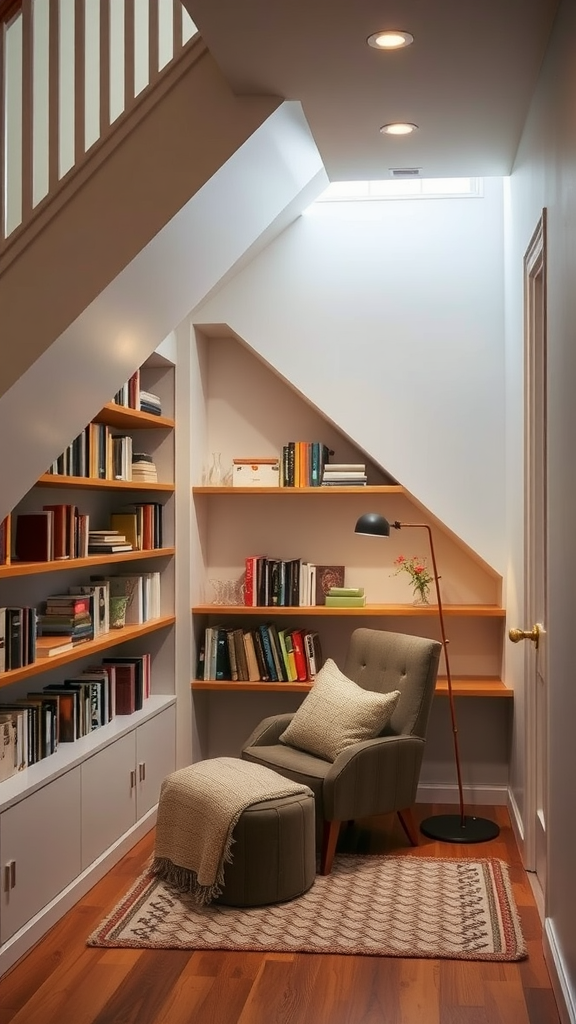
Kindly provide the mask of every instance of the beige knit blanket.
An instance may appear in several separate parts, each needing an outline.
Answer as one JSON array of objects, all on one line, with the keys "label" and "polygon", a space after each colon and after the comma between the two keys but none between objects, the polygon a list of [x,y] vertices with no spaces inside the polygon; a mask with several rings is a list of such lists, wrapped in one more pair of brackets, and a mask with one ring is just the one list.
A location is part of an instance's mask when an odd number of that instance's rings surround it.
[{"label": "beige knit blanket", "polygon": [[264,766],[234,758],[222,757],[202,761],[172,773],[162,783],[158,810],[153,867],[154,873],[179,889],[192,894],[197,903],[206,904],[222,893],[225,864],[232,861],[233,830],[243,811],[252,804],[300,793],[311,792],[308,787],[284,778]]}]

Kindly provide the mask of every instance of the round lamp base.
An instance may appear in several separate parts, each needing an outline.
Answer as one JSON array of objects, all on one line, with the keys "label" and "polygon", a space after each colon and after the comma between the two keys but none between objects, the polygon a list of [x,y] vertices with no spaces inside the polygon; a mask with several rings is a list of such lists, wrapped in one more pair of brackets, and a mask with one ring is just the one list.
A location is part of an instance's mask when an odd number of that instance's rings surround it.
[{"label": "round lamp base", "polygon": [[500,831],[499,826],[490,820],[467,815],[462,818],[459,814],[449,814],[429,817],[420,823],[420,831],[429,838],[447,842],[460,843],[477,843],[489,841],[497,837]]}]

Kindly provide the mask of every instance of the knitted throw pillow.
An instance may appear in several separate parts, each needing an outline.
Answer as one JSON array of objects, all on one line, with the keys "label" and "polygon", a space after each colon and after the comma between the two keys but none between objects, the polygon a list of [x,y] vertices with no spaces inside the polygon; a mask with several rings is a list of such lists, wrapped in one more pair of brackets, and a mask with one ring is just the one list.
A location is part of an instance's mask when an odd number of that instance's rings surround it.
[{"label": "knitted throw pillow", "polygon": [[280,737],[281,742],[332,762],[347,746],[376,737],[389,721],[400,698],[400,691],[381,693],[365,690],[347,677],[340,671],[332,659],[328,659],[317,675],[311,690]]}]

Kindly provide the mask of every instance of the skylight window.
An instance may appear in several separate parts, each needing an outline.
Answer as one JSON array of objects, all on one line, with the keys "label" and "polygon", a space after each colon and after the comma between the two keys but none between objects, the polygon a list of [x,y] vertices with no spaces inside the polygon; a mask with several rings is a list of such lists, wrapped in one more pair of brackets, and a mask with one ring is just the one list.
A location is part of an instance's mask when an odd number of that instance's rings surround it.
[{"label": "skylight window", "polygon": [[334,182],[318,197],[317,202],[337,202],[394,199],[473,198],[483,196],[482,178],[415,178],[393,179],[377,181]]}]

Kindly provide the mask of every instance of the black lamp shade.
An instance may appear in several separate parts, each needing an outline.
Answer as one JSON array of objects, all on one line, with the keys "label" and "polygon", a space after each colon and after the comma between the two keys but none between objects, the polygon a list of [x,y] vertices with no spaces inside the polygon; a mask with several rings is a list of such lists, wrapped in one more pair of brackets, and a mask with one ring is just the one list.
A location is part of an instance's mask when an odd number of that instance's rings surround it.
[{"label": "black lamp shade", "polygon": [[370,512],[362,515],[357,521],[355,528],[355,532],[362,535],[386,537],[390,535],[390,524],[380,513]]}]

